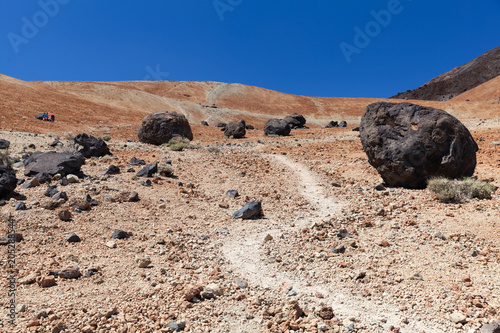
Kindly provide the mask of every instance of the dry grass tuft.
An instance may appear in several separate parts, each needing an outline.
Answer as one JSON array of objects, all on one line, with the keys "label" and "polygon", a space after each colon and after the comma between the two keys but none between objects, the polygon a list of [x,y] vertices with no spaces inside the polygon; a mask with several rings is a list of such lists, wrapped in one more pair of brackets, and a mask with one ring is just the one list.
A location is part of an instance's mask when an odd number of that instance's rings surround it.
[{"label": "dry grass tuft", "polygon": [[191,143],[188,139],[182,138],[174,138],[169,141],[169,142],[165,144],[168,147],[173,151],[181,151],[185,149],[193,149],[197,148],[197,146],[192,144]]},{"label": "dry grass tuft", "polygon": [[455,180],[443,178],[437,178],[429,181],[428,185],[428,189],[433,192],[440,201],[452,203],[462,203],[472,198],[485,199],[491,199],[494,192],[496,191],[497,187],[490,183],[471,178],[467,178],[460,180]]}]

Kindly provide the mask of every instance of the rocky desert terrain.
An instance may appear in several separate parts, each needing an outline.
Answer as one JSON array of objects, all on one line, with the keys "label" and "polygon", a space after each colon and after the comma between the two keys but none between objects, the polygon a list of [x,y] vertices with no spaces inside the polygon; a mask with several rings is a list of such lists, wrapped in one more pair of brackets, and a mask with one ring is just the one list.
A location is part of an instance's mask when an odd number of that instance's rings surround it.
[{"label": "rocky desert terrain", "polygon": [[[9,155],[18,158],[36,151],[74,151],[71,138],[80,133],[111,137],[107,143],[113,155],[87,159],[81,170],[86,176],[68,184],[57,181],[30,188],[16,187],[17,194],[3,201],[0,237],[14,230],[24,238],[15,245],[15,325],[9,324],[10,288],[6,245],[1,247],[0,332],[464,332],[496,332],[488,325],[500,319],[500,191],[490,200],[473,199],[461,204],[441,203],[430,191],[376,186],[383,182],[364,154],[358,133],[351,129],[358,125],[367,105],[382,99],[324,98],[294,96],[243,85],[209,82],[27,82],[0,76],[0,138],[10,141]],[[439,108],[457,117],[468,127],[479,147],[475,177],[500,186],[500,81],[496,78],[448,101],[412,101],[417,104]],[[138,142],[137,131],[144,115],[163,109],[180,112],[189,119],[195,139],[182,152]],[[261,128],[271,117],[281,117],[294,112],[306,116],[308,129],[293,130],[289,137],[266,137]],[[226,139],[215,123],[241,119],[254,126],[242,139]],[[135,175],[144,166],[130,164],[132,157],[148,163],[170,163],[173,175],[155,175],[148,179]],[[256,219],[235,219],[231,215],[250,201],[261,201],[263,216]],[[67,193],[69,200],[56,210],[48,209],[46,192],[50,184]],[[54,124],[33,119],[40,112],[56,113]],[[347,120],[348,128],[323,128],[331,120]],[[127,232],[129,238],[118,239],[112,237],[116,229]],[[120,168],[119,174],[105,174],[111,164]],[[23,166],[17,166],[17,178],[26,179]],[[74,232],[80,241],[67,241]],[[56,139],[63,145],[48,146]],[[16,210],[22,201],[27,209]],[[205,119],[210,126],[198,125]]]}]

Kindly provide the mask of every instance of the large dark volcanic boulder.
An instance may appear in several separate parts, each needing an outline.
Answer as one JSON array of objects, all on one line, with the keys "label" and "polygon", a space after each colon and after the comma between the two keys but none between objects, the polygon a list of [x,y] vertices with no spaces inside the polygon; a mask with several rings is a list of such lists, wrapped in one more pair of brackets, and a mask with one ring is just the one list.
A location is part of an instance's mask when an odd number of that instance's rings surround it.
[{"label": "large dark volcanic boulder", "polygon": [[0,164],[0,199],[6,197],[12,193],[15,189],[17,185],[17,179],[15,173],[10,167],[2,166]]},{"label": "large dark volcanic boulder", "polygon": [[269,135],[282,136],[287,136],[289,135],[291,130],[287,122],[281,119],[271,119],[266,122],[264,129],[264,133],[269,136]]},{"label": "large dark volcanic boulder", "polygon": [[306,120],[302,115],[295,113],[294,114],[286,116],[285,116],[283,120],[287,122],[289,127],[292,129],[295,129],[304,127]]},{"label": "large dark volcanic boulder", "polygon": [[440,176],[448,178],[458,178],[472,176],[476,165],[476,154],[478,147],[468,130],[459,120],[442,110],[405,103],[396,104],[383,102],[369,105],[361,120],[360,135],[364,151],[368,154],[369,163],[375,167],[387,185],[408,188],[425,188],[429,178]]},{"label": "large dark volcanic boulder", "polygon": [[83,148],[78,151],[86,158],[96,157],[100,157],[111,154],[109,148],[106,143],[102,140],[90,135],[85,133],[77,135],[74,139],[75,143],[80,144]]},{"label": "large dark volcanic boulder", "polygon": [[75,155],[67,153],[49,152],[45,153],[39,152],[35,152],[26,160],[25,176],[34,176],[42,172],[53,176],[58,173],[62,175],[74,174],[77,175],[81,173],[81,167],[84,163],[85,159],[82,155],[78,154]]},{"label": "large dark volcanic boulder", "polygon": [[189,140],[193,140],[193,135],[188,121],[185,116],[175,112],[163,111],[157,111],[145,117],[138,132],[138,137],[141,142],[159,145],[167,142],[174,138],[185,138]]},{"label": "large dark volcanic boulder", "polygon": [[240,120],[238,121],[234,121],[227,124],[224,131],[224,135],[227,137],[239,138],[243,138],[245,136],[246,132],[246,125],[244,120]]}]

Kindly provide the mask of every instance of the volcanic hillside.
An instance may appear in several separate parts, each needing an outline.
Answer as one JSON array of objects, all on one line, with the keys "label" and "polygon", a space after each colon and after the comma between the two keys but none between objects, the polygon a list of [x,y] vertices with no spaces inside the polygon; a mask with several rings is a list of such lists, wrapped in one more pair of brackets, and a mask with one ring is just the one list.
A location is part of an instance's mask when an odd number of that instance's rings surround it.
[{"label": "volcanic hillside", "polygon": [[[351,128],[358,125],[367,105],[383,99],[327,98],[296,96],[250,86],[211,82],[27,82],[0,75],[0,139],[4,139],[2,152],[19,161],[36,152],[76,153],[75,135],[84,132],[105,138],[112,155],[88,158],[80,167],[84,177],[58,175],[45,184],[28,176],[30,166],[20,162],[12,164],[18,183],[13,195],[0,201],[0,308],[0,332],[109,332],[280,333],[284,332],[367,333],[429,333],[498,332],[487,329],[500,320],[500,198],[498,190],[488,199],[471,199],[458,204],[440,202],[430,189],[385,188],[378,172],[369,164],[358,133]],[[500,186],[500,108],[498,79],[493,79],[449,101],[412,101],[448,111],[466,124],[479,147],[475,177]],[[137,131],[145,115],[161,109],[180,112],[190,121],[194,139],[191,143],[157,146],[138,142]],[[308,129],[295,129],[286,137],[265,136],[262,127],[267,120],[296,112],[306,116]],[[215,124],[241,118],[256,128],[240,139],[226,138]],[[252,219],[237,218],[241,209],[257,200],[263,209]],[[347,120],[348,128],[323,128],[330,120]],[[33,117],[42,112],[55,113],[55,122],[38,121]],[[17,239],[14,253],[8,244],[12,238]],[[16,321],[8,323],[14,310]],[[154,166],[158,172],[149,176]],[[199,124],[204,119],[210,126]]]},{"label": "volcanic hillside", "polygon": [[[193,126],[205,120],[213,127],[216,123],[242,119],[260,129],[268,119],[284,116],[296,112],[306,116],[308,127],[323,127],[331,120],[347,120],[348,124],[357,124],[367,105],[383,99],[353,98],[332,98],[297,96],[246,85],[211,82],[147,81],[119,82],[27,82],[0,74],[0,107],[1,129],[18,131],[42,133],[57,132],[79,132],[82,128],[95,135],[109,134],[115,138],[136,139],[138,127],[145,115],[160,110],[176,111],[185,115]],[[492,97],[498,89],[498,80],[477,88],[478,99],[473,97],[459,98],[445,102],[418,102],[419,104],[441,108],[458,117],[465,119],[498,116],[498,104],[484,101],[482,94]],[[37,121],[34,116],[43,112],[56,114],[56,122],[48,123]]]},{"label": "volcanic hillside", "polygon": [[455,68],[433,79],[417,89],[400,93],[390,98],[402,99],[425,100],[445,101],[450,99],[474,88],[500,75],[500,46],[485,53],[471,61],[461,66]]}]

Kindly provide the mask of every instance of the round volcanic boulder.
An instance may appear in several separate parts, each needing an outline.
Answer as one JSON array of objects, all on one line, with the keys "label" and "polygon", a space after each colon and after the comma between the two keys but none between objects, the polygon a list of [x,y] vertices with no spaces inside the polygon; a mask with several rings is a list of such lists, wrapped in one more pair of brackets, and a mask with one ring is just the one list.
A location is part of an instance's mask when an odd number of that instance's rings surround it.
[{"label": "round volcanic boulder", "polygon": [[224,135],[225,137],[242,138],[245,136],[246,132],[246,125],[244,120],[238,120],[240,121],[235,121],[228,123],[226,127],[225,126]]},{"label": "round volcanic boulder", "polygon": [[476,164],[476,154],[478,147],[468,130],[459,120],[442,110],[406,103],[397,104],[382,102],[369,105],[361,120],[360,135],[363,148],[367,155],[370,164],[375,167],[387,185],[394,187],[417,188],[425,188],[429,179],[435,177],[444,177],[452,179],[473,176]]},{"label": "round volcanic boulder", "polygon": [[271,119],[266,122],[264,129],[264,133],[269,136],[287,136],[289,135],[291,130],[288,124],[285,120],[279,119]]},{"label": "round volcanic boulder", "polygon": [[165,111],[158,111],[146,116],[143,120],[138,132],[138,137],[141,142],[159,145],[167,142],[174,138],[185,138],[189,140],[193,140],[193,136],[191,128],[188,121],[184,115],[175,112]]},{"label": "round volcanic boulder", "polygon": [[292,114],[287,116],[285,116],[283,120],[287,122],[289,127],[292,129],[295,129],[304,127],[306,120],[302,115],[295,113]]}]

